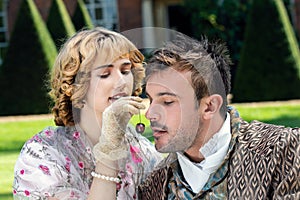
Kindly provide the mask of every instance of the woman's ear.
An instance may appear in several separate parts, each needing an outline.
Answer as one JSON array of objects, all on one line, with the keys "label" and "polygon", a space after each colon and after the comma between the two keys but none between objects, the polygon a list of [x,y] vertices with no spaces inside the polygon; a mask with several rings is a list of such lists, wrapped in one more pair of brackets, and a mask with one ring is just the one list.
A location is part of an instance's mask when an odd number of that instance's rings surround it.
[{"label": "woman's ear", "polygon": [[204,110],[203,108],[202,113],[203,119],[209,119],[213,118],[214,115],[219,113],[221,107],[223,103],[223,100],[221,96],[217,94],[213,94],[213,95],[206,97],[203,98],[203,101],[201,106],[203,106]]}]

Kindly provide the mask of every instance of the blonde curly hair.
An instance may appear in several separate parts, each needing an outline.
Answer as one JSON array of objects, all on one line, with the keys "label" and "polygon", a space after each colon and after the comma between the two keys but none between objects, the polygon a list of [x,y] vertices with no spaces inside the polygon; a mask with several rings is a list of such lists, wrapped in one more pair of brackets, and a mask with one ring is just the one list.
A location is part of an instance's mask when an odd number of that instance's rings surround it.
[{"label": "blonde curly hair", "polygon": [[90,30],[84,30],[80,31],[66,41],[59,53],[54,64],[51,74],[50,83],[51,91],[48,93],[54,102],[53,111],[55,124],[59,126],[70,126],[75,125],[74,118],[76,122],[80,120],[79,117],[80,110],[83,106],[83,102],[90,83],[91,73],[91,69],[96,57],[100,54],[103,58],[103,62],[112,62],[119,58],[128,58],[132,63],[132,71],[134,79],[133,93],[131,94],[137,96],[142,92],[142,81],[144,77],[144,70],[143,63],[144,57],[140,51],[135,46],[135,45],[122,35],[117,33],[103,28],[97,27]]}]

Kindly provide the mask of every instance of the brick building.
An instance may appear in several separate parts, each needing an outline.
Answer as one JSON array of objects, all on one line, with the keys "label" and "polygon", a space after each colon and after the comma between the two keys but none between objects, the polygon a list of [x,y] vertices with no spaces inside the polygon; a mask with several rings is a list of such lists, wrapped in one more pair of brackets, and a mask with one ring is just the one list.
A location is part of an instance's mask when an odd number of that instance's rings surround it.
[{"label": "brick building", "polygon": [[[183,0],[84,0],[93,22],[97,26],[102,26],[112,30],[123,31],[143,27],[161,27],[174,29],[183,32],[184,29],[186,34],[189,28],[186,24],[185,21],[190,19],[184,19],[181,14],[180,4],[181,4]],[[0,64],[2,63],[3,49],[7,47],[9,39],[9,36],[13,28],[18,12],[19,7],[22,0],[0,0]],[[34,0],[41,15],[44,20],[48,20],[47,19],[52,0]],[[300,33],[300,0],[290,0],[294,6],[292,9],[294,14],[293,17],[293,23],[298,33]],[[63,0],[70,15],[72,16],[75,10],[77,4],[77,0]],[[144,35],[144,38],[148,39],[150,38]]]}]

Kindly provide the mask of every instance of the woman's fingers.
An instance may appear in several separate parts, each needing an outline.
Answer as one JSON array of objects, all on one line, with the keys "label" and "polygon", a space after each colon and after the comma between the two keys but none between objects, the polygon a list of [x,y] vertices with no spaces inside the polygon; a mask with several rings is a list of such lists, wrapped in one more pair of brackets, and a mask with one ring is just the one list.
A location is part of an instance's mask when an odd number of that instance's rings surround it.
[{"label": "woman's fingers", "polygon": [[127,104],[124,104],[122,107],[123,114],[124,113],[131,113],[129,114],[134,115],[139,114],[139,110],[141,109],[145,109],[145,106],[143,104],[135,102],[131,102]]},{"label": "woman's fingers", "polygon": [[[142,103],[143,99],[139,97],[135,97],[131,96],[133,97],[123,97],[118,100],[112,104],[112,107],[114,107],[115,112],[132,112],[137,113],[133,111],[135,109],[133,108],[140,109],[144,109],[147,107]],[[132,106],[134,107],[129,107]]]}]

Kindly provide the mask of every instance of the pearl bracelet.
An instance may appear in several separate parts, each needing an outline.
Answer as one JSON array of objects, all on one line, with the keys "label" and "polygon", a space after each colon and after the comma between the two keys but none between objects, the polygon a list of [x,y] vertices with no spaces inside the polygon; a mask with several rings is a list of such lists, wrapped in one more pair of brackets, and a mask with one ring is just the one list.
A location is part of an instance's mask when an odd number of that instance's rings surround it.
[{"label": "pearl bracelet", "polygon": [[91,173],[92,177],[93,177],[105,180],[114,182],[119,183],[121,182],[121,179],[116,177],[111,177],[99,174],[95,173],[97,172],[92,171]]}]

